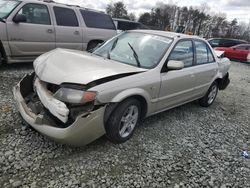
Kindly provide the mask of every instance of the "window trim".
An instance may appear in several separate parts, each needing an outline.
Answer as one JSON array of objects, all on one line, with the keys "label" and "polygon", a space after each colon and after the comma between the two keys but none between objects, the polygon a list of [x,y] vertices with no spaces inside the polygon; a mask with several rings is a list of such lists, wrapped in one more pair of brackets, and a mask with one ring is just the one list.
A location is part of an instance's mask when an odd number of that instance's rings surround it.
[{"label": "window trim", "polygon": [[[76,11],[74,9],[66,7],[68,8],[65,7],[55,6],[54,6],[52,8],[55,18],[55,26],[64,27],[70,27],[71,28],[76,27],[80,27],[80,21],[78,19]],[[76,26],[72,26],[58,25],[56,15],[55,8],[68,9],[73,11],[78,25]]]},{"label": "window trim", "polygon": [[[205,65],[206,64],[215,63],[216,61],[216,60],[213,53],[212,52],[209,46],[205,41],[198,39],[193,39],[192,38],[194,47],[195,55],[195,61],[194,66]],[[197,62],[197,55],[196,50],[195,41],[202,42],[206,45],[207,51],[207,58],[208,56],[208,52],[209,50],[212,55],[213,59],[213,61],[205,63],[199,64]]]},{"label": "window trim", "polygon": [[184,38],[186,39],[181,39],[177,41],[171,50],[166,60],[161,69],[161,72],[160,73],[168,72],[169,70],[167,69],[167,65],[169,61],[169,58],[171,54],[177,45],[181,42],[186,41],[190,41],[192,43],[193,51],[193,60],[192,65],[188,66],[184,66],[183,69],[193,67],[195,64],[196,59],[194,58],[196,58],[195,54],[194,43],[192,39]]},{"label": "window trim", "polygon": [[42,25],[51,26],[52,25],[52,21],[48,5],[39,3],[30,3],[28,2],[25,4],[21,7],[20,7],[12,19],[13,20],[14,19],[17,14],[18,16],[18,14],[20,11],[24,6],[32,4],[33,5],[38,5],[45,6],[47,10],[49,17],[49,19],[50,23],[48,24],[35,23],[21,22],[23,24],[29,24]]}]

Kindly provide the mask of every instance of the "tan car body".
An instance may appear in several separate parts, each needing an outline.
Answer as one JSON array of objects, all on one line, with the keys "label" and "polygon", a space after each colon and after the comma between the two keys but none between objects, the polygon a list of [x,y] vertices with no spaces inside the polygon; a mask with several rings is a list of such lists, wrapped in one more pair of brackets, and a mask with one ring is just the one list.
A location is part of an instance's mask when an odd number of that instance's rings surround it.
[{"label": "tan car body", "polygon": [[[32,62],[38,56],[53,49],[58,48],[64,48],[78,50],[86,50],[89,43],[95,41],[102,42],[116,35],[116,30],[107,29],[93,28],[87,27],[82,16],[81,17],[80,9],[84,10],[85,9],[80,7],[63,5],[63,4],[43,2],[44,1],[25,0],[20,3],[11,13],[5,20],[6,23],[0,21],[0,48],[2,42],[2,52],[5,57],[6,62],[10,63],[21,62]],[[22,7],[27,4],[41,4],[47,6],[49,13],[51,25],[36,24],[28,23],[14,23],[13,19]],[[55,15],[53,8],[54,6],[70,9],[74,11],[77,17],[79,25],[78,27],[57,26]]]},{"label": "tan car body", "polygon": [[[178,41],[185,39],[194,39],[201,40],[207,43],[206,41],[197,37],[158,31],[141,31],[137,30],[131,32],[140,32],[164,36],[172,38],[173,42],[158,65],[152,69],[145,69],[120,63],[94,55],[71,50],[58,49],[47,53],[41,56],[35,60],[34,65],[35,73],[40,81],[59,85],[66,82],[71,83],[87,85],[98,80],[103,80],[101,84],[89,88],[88,90],[97,92],[98,94],[95,101],[95,105],[100,107],[98,109],[87,113],[79,115],[74,124],[64,129],[52,126],[44,123],[40,115],[36,115],[29,109],[25,103],[25,94],[21,92],[23,86],[28,88],[30,84],[31,75],[26,76],[14,89],[14,94],[20,111],[23,117],[30,125],[43,134],[53,139],[67,144],[76,145],[84,145],[91,142],[105,133],[105,114],[110,104],[117,104],[126,99],[132,97],[136,98],[143,103],[144,118],[146,117],[189,102],[200,98],[204,96],[213,82],[226,76],[230,66],[230,61],[227,59],[219,59],[211,48],[216,62],[193,66],[177,70],[162,72],[162,69],[166,62],[171,51]],[[105,81],[106,78],[118,75],[125,75],[120,78],[116,78]],[[54,115],[60,118],[60,114],[55,111]],[[55,102],[55,108],[58,102]],[[48,107],[52,111],[52,107]]]}]

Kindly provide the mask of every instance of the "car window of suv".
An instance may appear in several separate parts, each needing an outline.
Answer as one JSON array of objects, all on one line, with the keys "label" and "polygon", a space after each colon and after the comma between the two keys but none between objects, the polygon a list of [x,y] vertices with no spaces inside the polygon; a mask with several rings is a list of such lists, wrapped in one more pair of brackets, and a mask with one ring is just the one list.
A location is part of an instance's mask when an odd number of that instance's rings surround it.
[{"label": "car window of suv", "polygon": [[25,4],[19,11],[17,14],[20,15],[24,15],[26,18],[26,23],[36,24],[51,25],[50,17],[47,6],[46,5],[30,3],[29,4]]},{"label": "car window of suv", "polygon": [[203,64],[210,63],[215,61],[211,51],[206,43],[202,41],[195,41],[194,44],[195,42],[196,58],[196,64]]},{"label": "car window of suv", "polygon": [[115,26],[112,19],[109,15],[92,11],[82,10],[80,10],[82,16],[87,27],[93,28],[110,29],[115,30]]},{"label": "car window of suv", "polygon": [[194,52],[193,45],[191,40],[184,40],[186,41],[181,41],[177,43],[177,44],[172,51],[168,59],[169,60],[173,60],[182,61],[184,63],[184,67],[188,67],[193,65],[194,59]]},{"label": "car window of suv", "polygon": [[68,8],[58,7],[53,7],[55,13],[56,21],[58,26],[62,26],[77,27],[79,26],[79,24],[75,13],[74,10]]}]

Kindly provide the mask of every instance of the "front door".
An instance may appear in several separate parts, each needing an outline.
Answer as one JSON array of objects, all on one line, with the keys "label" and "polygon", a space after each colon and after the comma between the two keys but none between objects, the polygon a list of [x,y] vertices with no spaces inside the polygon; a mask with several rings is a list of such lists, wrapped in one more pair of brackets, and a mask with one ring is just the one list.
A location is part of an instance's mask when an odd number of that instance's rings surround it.
[{"label": "front door", "polygon": [[23,5],[23,7],[18,11],[17,15],[24,15],[26,18],[26,22],[20,23],[13,23],[12,18],[7,20],[7,28],[8,38],[12,56],[21,57],[30,57],[32,58],[42,54],[55,48],[55,36],[54,27],[51,22],[51,19],[47,5],[43,4],[35,3],[28,3]]},{"label": "front door", "polygon": [[194,51],[193,44],[191,40],[183,40],[178,42],[169,56],[168,60],[175,60],[184,62],[184,68],[180,70],[172,70],[166,71],[161,73],[161,87],[159,95],[157,109],[158,111],[173,107],[179,105],[192,99],[196,96],[194,90],[195,86],[195,79],[193,71],[194,57]]},{"label": "front door", "polygon": [[249,52],[248,47],[247,45],[237,45],[239,46],[234,46],[236,47],[232,48],[231,54],[231,58],[233,59],[242,60],[246,60]]}]

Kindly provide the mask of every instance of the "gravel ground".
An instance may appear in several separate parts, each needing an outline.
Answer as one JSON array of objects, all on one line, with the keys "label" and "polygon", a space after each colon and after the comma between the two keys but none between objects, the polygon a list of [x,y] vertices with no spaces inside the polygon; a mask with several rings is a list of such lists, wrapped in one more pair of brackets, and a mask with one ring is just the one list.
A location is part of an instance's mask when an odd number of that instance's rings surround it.
[{"label": "gravel ground", "polygon": [[250,151],[250,66],[246,64],[233,63],[230,71],[231,75],[231,85],[224,91],[220,92],[214,104],[208,108],[201,107],[195,102],[173,109],[145,119],[140,125],[131,140],[123,144],[117,145],[110,143],[104,136],[88,146],[77,148],[72,148],[54,143],[30,128],[22,127],[22,122],[15,107],[12,94],[12,88],[21,78],[24,74],[32,70],[32,66],[28,64],[4,66],[0,70],[0,166],[0,187],[107,187],[218,187],[222,188],[231,187],[250,187],[250,160],[240,156],[241,151]]}]

